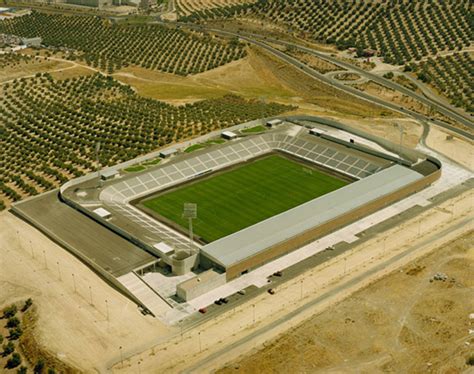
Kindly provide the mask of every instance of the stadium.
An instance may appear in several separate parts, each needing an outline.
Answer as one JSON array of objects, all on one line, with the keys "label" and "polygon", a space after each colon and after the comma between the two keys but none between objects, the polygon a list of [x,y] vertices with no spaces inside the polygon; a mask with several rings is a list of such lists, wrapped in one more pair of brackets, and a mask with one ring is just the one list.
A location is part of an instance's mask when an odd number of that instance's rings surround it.
[{"label": "stadium", "polygon": [[[161,151],[162,160],[156,165],[134,173],[123,172],[123,166],[108,169],[70,181],[59,190],[61,201],[140,248],[148,257],[130,265],[128,269],[114,273],[92,259],[81,258],[121,290],[136,297],[125,282],[129,273],[138,276],[160,269],[169,275],[165,282],[172,282],[171,291],[154,290],[169,304],[170,299],[189,301],[298,248],[426,187],[438,179],[441,173],[441,163],[434,158],[333,121],[312,117],[300,116],[277,119],[272,127],[257,133],[236,132],[231,140],[215,142],[189,153],[175,148]],[[186,205],[192,212],[184,212]]]}]

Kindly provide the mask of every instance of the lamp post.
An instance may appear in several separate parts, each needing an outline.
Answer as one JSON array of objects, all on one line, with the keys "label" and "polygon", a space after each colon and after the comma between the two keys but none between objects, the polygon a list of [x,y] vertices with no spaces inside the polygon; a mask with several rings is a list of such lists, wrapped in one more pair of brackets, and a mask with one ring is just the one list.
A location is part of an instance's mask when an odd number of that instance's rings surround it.
[{"label": "lamp post", "polygon": [[74,288],[74,292],[76,293],[77,291],[75,277],[74,273],[72,273],[72,276]]},{"label": "lamp post", "polygon": [[47,261],[46,257],[45,250],[43,250],[43,254],[45,266],[46,269],[48,269]]},{"label": "lamp post", "polygon": [[190,251],[192,250],[193,244],[193,227],[192,220],[197,218],[197,204],[193,203],[184,203],[183,216],[183,217],[188,219],[189,225],[189,233],[190,247]]},{"label": "lamp post", "polygon": [[400,164],[402,161],[402,157],[403,139],[403,134],[404,130],[402,125],[397,123],[397,126],[399,130],[400,134],[400,138],[399,143],[400,141],[399,148],[399,154]]},{"label": "lamp post", "polygon": [[90,305],[93,306],[92,291],[91,286],[89,286],[90,296]]}]

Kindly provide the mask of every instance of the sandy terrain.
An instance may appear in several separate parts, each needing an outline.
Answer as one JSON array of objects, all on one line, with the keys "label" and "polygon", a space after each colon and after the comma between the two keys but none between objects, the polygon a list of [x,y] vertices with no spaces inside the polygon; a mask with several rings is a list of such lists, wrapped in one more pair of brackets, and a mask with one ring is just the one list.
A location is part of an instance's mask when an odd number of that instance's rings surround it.
[{"label": "sandy terrain", "polygon": [[175,104],[181,104],[209,98],[219,97],[226,94],[233,93],[248,97],[254,97],[265,96],[270,99],[290,99],[295,94],[286,88],[278,79],[264,69],[262,58],[251,52],[249,56],[243,59],[232,62],[224,66],[199,74],[185,77],[181,77],[170,74],[152,71],[137,67],[126,68],[114,74],[114,77],[135,87],[139,94]]},{"label": "sandy terrain", "polygon": [[[141,315],[135,304],[111,288],[78,260],[30,226],[7,212],[1,212],[0,220],[0,308],[14,301],[22,301],[31,296],[38,308],[39,316],[39,328],[37,332],[40,343],[67,362],[88,372],[103,371],[103,365],[110,358],[118,354],[120,345],[126,349],[143,339],[153,339],[167,334],[168,330],[155,319]],[[107,321],[106,301],[109,311],[109,321]],[[74,293],[74,279],[78,291]]]},{"label": "sandy terrain", "polygon": [[410,148],[415,148],[419,141],[423,132],[423,128],[417,121],[410,119],[403,119],[399,118],[395,119],[373,118],[369,119],[362,119],[356,120],[348,119],[344,119],[343,122],[355,128],[359,128],[369,133],[386,139],[398,145],[400,141],[400,130],[398,126],[400,124],[403,128],[403,145]]},{"label": "sandy terrain", "polygon": [[[294,329],[268,344],[258,352],[222,369],[217,373],[279,373],[292,371],[297,372],[344,372],[348,371],[364,373],[385,372],[409,372],[413,373],[432,372],[459,372],[466,368],[466,359],[473,352],[469,345],[474,343],[474,338],[468,334],[471,323],[468,316],[473,311],[472,297],[474,290],[474,281],[470,266],[474,260],[474,236],[473,231],[437,249],[425,257],[405,266],[353,295],[330,309],[309,319]],[[429,281],[439,271],[449,276],[447,281]]]},{"label": "sandy terrain", "polygon": [[357,85],[355,87],[371,95],[378,97],[382,99],[387,100],[411,110],[427,115],[429,114],[429,108],[426,106],[415,100],[396,91],[387,88],[383,86],[373,82],[370,82]]},{"label": "sandy terrain", "polygon": [[441,153],[454,160],[473,171],[474,169],[474,145],[473,143],[453,135],[449,132],[433,125],[426,140],[427,145],[437,150]]}]

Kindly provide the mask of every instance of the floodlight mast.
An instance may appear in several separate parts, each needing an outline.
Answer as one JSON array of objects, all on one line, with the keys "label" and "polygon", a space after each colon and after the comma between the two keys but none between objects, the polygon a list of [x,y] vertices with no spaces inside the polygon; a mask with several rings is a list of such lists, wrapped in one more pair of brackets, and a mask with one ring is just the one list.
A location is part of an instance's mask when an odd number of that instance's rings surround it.
[{"label": "floodlight mast", "polygon": [[189,228],[189,236],[191,248],[193,245],[193,225],[192,220],[196,218],[197,218],[197,204],[193,203],[184,203],[184,205],[183,214],[184,218],[188,218]]},{"label": "floodlight mast", "polygon": [[402,161],[402,157],[403,141],[403,137],[404,129],[402,124],[397,123],[397,127],[398,127],[400,133],[399,148],[399,154],[400,164]]}]

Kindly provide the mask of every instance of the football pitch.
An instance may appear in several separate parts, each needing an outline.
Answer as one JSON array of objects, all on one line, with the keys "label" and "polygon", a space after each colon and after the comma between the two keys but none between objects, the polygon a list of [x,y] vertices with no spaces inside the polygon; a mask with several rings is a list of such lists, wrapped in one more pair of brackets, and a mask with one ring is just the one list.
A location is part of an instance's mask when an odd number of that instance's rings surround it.
[{"label": "football pitch", "polygon": [[174,189],[157,196],[146,199],[141,202],[143,206],[176,223],[183,228],[187,228],[188,222],[183,216],[183,203],[197,203],[197,218],[193,222],[194,233],[208,243],[233,233],[320,196],[344,186],[349,183],[298,162],[278,155],[271,155],[264,158],[242,164],[230,170]]}]

